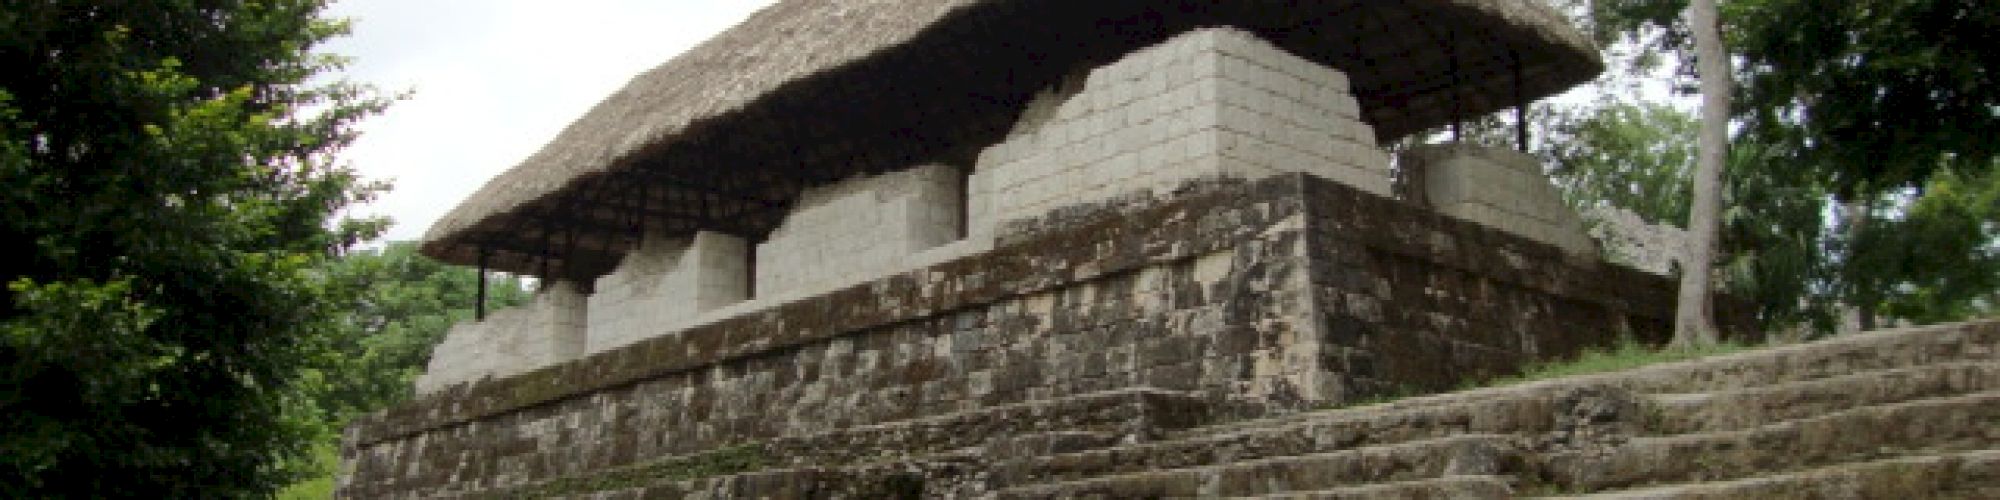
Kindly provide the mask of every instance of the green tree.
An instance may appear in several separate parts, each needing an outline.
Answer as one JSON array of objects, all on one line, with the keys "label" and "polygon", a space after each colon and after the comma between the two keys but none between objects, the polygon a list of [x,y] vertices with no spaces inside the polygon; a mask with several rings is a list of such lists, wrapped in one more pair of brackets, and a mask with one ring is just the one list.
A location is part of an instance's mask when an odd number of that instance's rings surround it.
[{"label": "green tree", "polygon": [[1677,303],[1674,345],[1710,346],[1719,342],[1712,306],[1712,274],[1707,271],[1714,263],[1721,218],[1722,179],[1729,152],[1729,122],[1734,84],[1731,63],[1722,39],[1720,15],[1716,0],[1692,0],[1686,13],[1695,43],[1701,99],[1701,122],[1689,210],[1687,255],[1683,260],[1689,268],[1682,273]]},{"label": "green tree", "polygon": [[[1723,185],[1718,264],[1725,279],[1723,289],[1754,304],[1762,327],[1780,329],[1808,322],[1829,326],[1824,289],[1827,281],[1823,216],[1828,192],[1804,170],[1764,168],[1773,161],[1769,147],[1739,137],[1732,149]],[[1689,171],[1696,149],[1693,138],[1699,122],[1689,114],[1660,104],[1609,102],[1556,121],[1540,153],[1552,162],[1551,176],[1569,204],[1580,209],[1602,206],[1625,208],[1648,220],[1685,227],[1691,191]]]},{"label": "green tree", "polygon": [[[322,414],[323,431],[311,475],[280,492],[280,498],[325,498],[333,493],[340,429],[354,418],[410,399],[414,380],[426,368],[433,348],[454,324],[472,319],[480,281],[477,270],[446,265],[419,255],[413,242],[394,242],[380,248],[357,251],[326,263],[319,271],[329,280],[330,300],[339,304],[331,346],[332,354],[307,370],[302,385],[312,407]],[[498,274],[488,283],[488,307],[494,309],[521,305],[532,299],[520,279]]]},{"label": "green tree", "polygon": [[[1985,136],[2000,123],[2000,88],[1991,69],[2000,65],[2000,10],[1975,0],[1738,0],[1721,4],[1724,33],[1732,47],[1741,100],[1736,122],[1746,136],[1763,145],[1770,161],[1755,168],[1805,170],[1847,208],[1830,262],[1841,268],[1830,285],[1846,304],[1859,310],[1865,328],[1882,302],[1875,296],[1903,292],[1878,288],[1885,283],[1908,283],[1918,273],[1939,272],[1889,262],[1917,263],[1943,270],[1976,267],[1978,254],[1936,251],[1922,259],[1885,259],[1868,257],[1873,245],[1898,245],[1921,237],[1871,238],[1869,226],[1884,223],[1896,232],[1945,227],[1894,220],[1917,212],[1882,208],[1928,189],[1939,172],[1984,179],[2000,155],[2000,146]],[[1591,9],[1599,37],[1644,41],[1689,58],[1690,32],[1675,14],[1688,6],[1688,0],[1595,0]]]},{"label": "green tree", "polygon": [[1698,121],[1685,113],[1662,104],[1613,102],[1600,105],[1580,117],[1566,117],[1557,123],[1552,131],[1557,140],[1546,141],[1541,153],[1552,162],[1552,178],[1570,205],[1580,210],[1604,206],[1618,207],[1631,210],[1649,220],[1685,227],[1688,210],[1687,182],[1688,168],[1693,163],[1694,145],[1686,139],[1694,136],[1699,127]]},{"label": "green tree", "polygon": [[1909,194],[1900,206],[1875,208],[1874,222],[1855,234],[1854,249],[1846,254],[1856,262],[1841,268],[1844,280],[1852,286],[1847,298],[1885,316],[1923,323],[1954,320],[1992,312],[1995,291],[2000,289],[2000,217],[2000,174],[1988,169],[1968,175],[1951,168],[1933,173],[1924,189]]},{"label": "green tree", "polygon": [[0,124],[0,244],[10,249],[0,273],[7,286],[0,304],[0,465],[0,497],[262,497],[295,477],[321,427],[298,385],[302,366],[325,354],[337,318],[325,277],[312,271],[318,263],[379,230],[373,221],[337,221],[341,210],[375,192],[331,156],[352,139],[351,124],[382,109],[383,102],[354,84],[307,84],[338,64],[309,50],[344,30],[344,24],[319,18],[323,0],[268,1],[6,1],[0,5]]},{"label": "green tree", "polygon": [[[329,264],[325,269],[346,305],[340,313],[332,363],[316,374],[319,406],[329,413],[330,421],[337,426],[358,415],[376,411],[411,398],[414,379],[426,369],[432,350],[454,324],[473,319],[478,293],[478,270],[446,265],[418,254],[414,242],[395,242],[378,249],[355,252]],[[501,275],[489,280],[487,305],[491,310],[525,304],[532,297],[518,278]]]}]

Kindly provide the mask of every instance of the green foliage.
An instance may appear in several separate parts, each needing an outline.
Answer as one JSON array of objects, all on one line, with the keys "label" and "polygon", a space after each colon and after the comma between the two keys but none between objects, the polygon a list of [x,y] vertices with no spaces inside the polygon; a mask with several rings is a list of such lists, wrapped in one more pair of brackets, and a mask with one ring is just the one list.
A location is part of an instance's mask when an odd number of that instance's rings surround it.
[{"label": "green foliage", "polygon": [[[1721,269],[1733,291],[1757,301],[1767,326],[1780,327],[1807,321],[1829,330],[1835,302],[1914,321],[1943,321],[1980,313],[2000,285],[1993,277],[1994,215],[1975,194],[1998,162],[2000,146],[1984,136],[2000,124],[2000,89],[1991,70],[2000,60],[2000,10],[1967,1],[1890,0],[1740,0],[1722,3],[1725,30],[1738,73],[1738,119],[1726,188]],[[1675,54],[1684,69],[1693,51],[1682,15],[1688,0],[1590,0],[1586,11],[1599,42]],[[1609,157],[1644,172],[1654,171],[1655,151],[1618,144],[1619,134],[1588,130],[1572,148],[1610,150]],[[1865,205],[1864,218],[1829,228],[1826,209],[1835,201]],[[1622,171],[1606,176],[1613,186],[1644,185],[1619,181],[1656,176]],[[1625,196],[1642,215],[1656,204],[1653,199]],[[1584,198],[1618,199],[1624,193],[1578,191]],[[1681,218],[1647,214],[1656,220],[1677,221]]]},{"label": "green foliage", "polygon": [[321,445],[317,446],[311,460],[313,467],[308,478],[290,485],[279,491],[276,496],[280,500],[324,500],[333,497],[339,465],[338,443],[324,440]]},{"label": "green foliage", "polygon": [[[310,407],[322,418],[319,453],[301,465],[308,474],[281,492],[281,497],[324,498],[331,493],[336,472],[339,430],[354,418],[410,399],[414,380],[427,366],[432,349],[454,324],[472,319],[478,294],[478,271],[446,265],[418,254],[414,242],[392,242],[380,248],[354,252],[324,264],[317,272],[328,280],[329,299],[339,305],[328,345],[331,354],[306,367],[300,385]],[[488,283],[488,308],[497,309],[524,304],[532,298],[521,281],[513,276],[497,275]]]},{"label": "green foliage", "polygon": [[337,61],[309,54],[311,47],[342,32],[344,25],[318,18],[322,1],[283,0],[272,2],[7,2],[0,14],[0,106],[0,224],[0,241],[11,258],[0,264],[0,280],[9,283],[0,306],[0,448],[0,495],[11,498],[144,496],[170,498],[263,496],[300,474],[323,427],[298,387],[301,366],[325,355],[336,317],[328,281],[313,271],[320,262],[379,229],[378,221],[335,221],[340,210],[376,192],[330,156],[352,139],[351,124],[380,110],[385,103],[352,84],[309,86],[305,81],[334,67]]},{"label": "green foliage", "polygon": [[1947,168],[1968,173],[1989,170],[2000,155],[2000,142],[1992,141],[1991,130],[2000,129],[2000,77],[1992,71],[2000,62],[2000,10],[1981,0],[1767,0],[1733,2],[1731,22],[1747,79],[1742,93],[1749,123],[1773,143],[1787,147],[1790,159],[1825,173],[1843,201],[1890,190],[1923,187],[1934,173]]},{"label": "green foliage", "polygon": [[[356,252],[329,264],[324,270],[344,304],[338,318],[331,365],[309,373],[320,407],[329,413],[330,421],[340,425],[355,416],[378,410],[410,398],[414,380],[426,368],[432,349],[454,324],[472,319],[478,295],[478,270],[446,265],[418,254],[414,242],[395,242],[376,250]],[[499,309],[526,303],[531,297],[519,279],[509,276],[495,276],[488,285],[488,308]]]},{"label": "green foliage", "polygon": [[1589,115],[1564,121],[1556,131],[1565,140],[1549,142],[1544,153],[1554,161],[1553,178],[1568,203],[1578,209],[1596,206],[1613,206],[1630,210],[1651,221],[1665,221],[1684,228],[1689,204],[1687,176],[1694,157],[1693,138],[1699,123],[1688,114],[1660,104],[1613,103],[1599,108]]},{"label": "green foliage", "polygon": [[[1816,179],[1802,170],[1768,168],[1775,161],[1755,137],[1738,137],[1724,180],[1720,259],[1724,290],[1755,303],[1758,316],[1766,328],[1782,328],[1804,323],[1829,324],[1823,216],[1827,194]],[[1552,179],[1572,207],[1614,206],[1630,210],[1648,220],[1685,226],[1690,196],[1689,170],[1693,163],[1696,119],[1684,112],[1658,104],[1611,102],[1589,109],[1577,110],[1557,121],[1540,154],[1553,160]]]},{"label": "green foliage", "polygon": [[2000,173],[1989,171],[1969,175],[1946,169],[1931,176],[1928,186],[1894,216],[1880,216],[1854,237],[1851,265],[1842,268],[1844,280],[1852,287],[1851,298],[1889,316],[1924,323],[1954,320],[1991,313],[1995,291],[2000,289],[2000,225]]}]

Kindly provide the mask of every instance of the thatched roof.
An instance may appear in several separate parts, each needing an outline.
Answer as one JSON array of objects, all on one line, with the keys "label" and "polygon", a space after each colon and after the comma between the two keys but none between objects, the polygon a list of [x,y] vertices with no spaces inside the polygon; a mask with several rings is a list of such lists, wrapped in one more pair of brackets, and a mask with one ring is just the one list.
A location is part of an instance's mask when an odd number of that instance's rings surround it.
[{"label": "thatched roof", "polygon": [[968,167],[978,150],[1001,139],[1032,95],[1077,70],[1096,66],[1193,28],[1225,25],[1250,30],[1294,53],[1347,72],[1364,115],[1384,141],[1560,92],[1602,71],[1595,48],[1560,15],[1535,0],[1089,0],[781,0],[719,36],[640,76],[572,124],[542,150],[488,184],[431,228],[422,251],[444,261],[472,265],[485,253],[496,270],[583,279],[605,273],[632,242],[642,224],[670,233],[716,230],[757,238],[771,229],[802,189],[859,173],[884,172],[930,161]]}]

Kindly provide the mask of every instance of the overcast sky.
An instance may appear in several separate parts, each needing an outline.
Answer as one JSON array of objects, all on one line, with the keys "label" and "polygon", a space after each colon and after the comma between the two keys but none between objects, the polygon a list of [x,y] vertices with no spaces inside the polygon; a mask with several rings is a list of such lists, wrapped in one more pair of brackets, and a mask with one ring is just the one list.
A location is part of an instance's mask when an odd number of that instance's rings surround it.
[{"label": "overcast sky", "polygon": [[533,153],[578,116],[640,72],[652,68],[738,22],[770,0],[341,0],[331,8],[331,15],[355,19],[353,35],[326,45],[323,50],[355,58],[345,76],[393,92],[410,91],[410,97],[362,124],[363,137],[341,156],[368,177],[393,182],[396,188],[358,214],[391,216],[396,222],[387,239],[416,239],[437,219],[488,180]]}]

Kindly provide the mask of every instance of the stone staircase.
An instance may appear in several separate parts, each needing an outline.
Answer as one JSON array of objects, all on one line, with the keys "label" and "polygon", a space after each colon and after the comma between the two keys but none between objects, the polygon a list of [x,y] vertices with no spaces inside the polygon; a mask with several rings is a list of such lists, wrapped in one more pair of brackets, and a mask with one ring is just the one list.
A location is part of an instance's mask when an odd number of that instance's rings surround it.
[{"label": "stone staircase", "polygon": [[1884,331],[1627,371],[1410,399],[1371,407],[1338,409],[1188,429],[1159,441],[1037,457],[1002,465],[994,478],[996,498],[1250,497],[1257,498],[1493,498],[1576,495],[1615,498],[2000,498],[2000,324],[1984,323]]},{"label": "stone staircase", "polygon": [[[1882,331],[1625,371],[1407,399],[1385,404],[1207,425],[1190,425],[1199,404],[1170,391],[1142,391],[1055,401],[990,412],[840,431],[841,438],[815,437],[772,448],[792,458],[765,470],[593,494],[588,498],[657,498],[954,496],[1003,499],[1213,497],[1311,499],[1464,499],[1573,496],[1590,498],[2000,498],[2000,321]],[[1055,416],[1062,407],[1089,407],[1097,415],[1141,415],[1160,424],[1146,430],[1102,425],[1027,423]],[[963,445],[980,428],[1010,437],[980,445]]]}]

